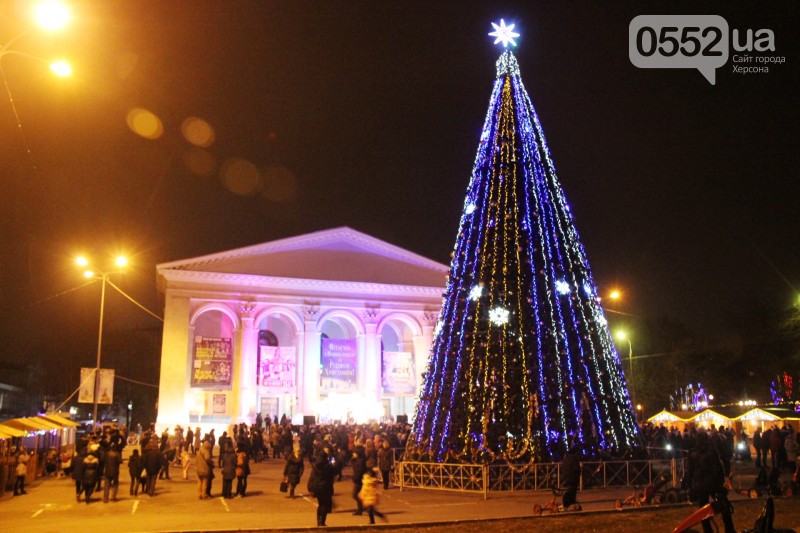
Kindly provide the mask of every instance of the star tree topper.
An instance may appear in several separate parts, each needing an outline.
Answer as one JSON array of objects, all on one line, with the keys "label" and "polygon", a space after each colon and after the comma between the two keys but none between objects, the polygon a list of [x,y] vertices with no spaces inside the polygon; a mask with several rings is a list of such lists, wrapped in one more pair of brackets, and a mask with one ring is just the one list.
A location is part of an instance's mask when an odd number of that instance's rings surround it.
[{"label": "star tree topper", "polygon": [[516,46],[514,39],[521,35],[513,31],[515,24],[507,26],[502,18],[499,25],[493,22],[492,25],[496,31],[488,33],[488,35],[496,38],[494,44],[502,43],[505,49],[509,46],[509,42],[512,46]]}]

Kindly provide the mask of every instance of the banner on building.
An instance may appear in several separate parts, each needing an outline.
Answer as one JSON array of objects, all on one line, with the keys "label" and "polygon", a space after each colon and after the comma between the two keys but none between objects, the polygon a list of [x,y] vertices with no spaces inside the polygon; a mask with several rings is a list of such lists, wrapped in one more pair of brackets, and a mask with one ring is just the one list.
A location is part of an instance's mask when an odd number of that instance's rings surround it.
[{"label": "banner on building", "polygon": [[232,383],[232,373],[233,363],[232,338],[200,337],[195,337],[192,364],[191,387],[230,387]]},{"label": "banner on building", "polygon": [[95,368],[82,367],[80,374],[80,386],[78,400],[79,403],[95,403],[95,394],[97,394],[97,404],[109,404],[113,403],[115,370],[111,369],[99,369],[95,380]]},{"label": "banner on building", "polygon": [[322,372],[321,387],[323,391],[332,391],[345,392],[357,390],[356,374],[357,364],[357,345],[355,339],[322,339],[321,360]]},{"label": "banner on building", "polygon": [[259,346],[258,362],[259,366],[258,371],[258,384],[264,387],[268,388],[294,391],[296,376],[296,347],[263,346]]},{"label": "banner on building", "polygon": [[384,351],[382,355],[382,378],[384,395],[403,396],[414,396],[416,393],[416,375],[413,354],[409,352],[392,352]]}]

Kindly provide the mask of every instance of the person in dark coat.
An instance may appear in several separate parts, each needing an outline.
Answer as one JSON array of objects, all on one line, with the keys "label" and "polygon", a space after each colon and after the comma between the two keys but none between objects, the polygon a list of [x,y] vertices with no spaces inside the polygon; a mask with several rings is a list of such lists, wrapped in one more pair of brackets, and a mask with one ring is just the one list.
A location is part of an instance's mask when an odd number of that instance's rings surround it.
[{"label": "person in dark coat", "polygon": [[139,449],[134,449],[128,463],[128,468],[131,480],[130,489],[130,496],[138,496],[141,475],[144,468],[143,465],[142,458],[139,453]]},{"label": "person in dark coat", "polygon": [[97,456],[99,452],[99,445],[94,443],[89,445],[89,453],[84,457],[82,469],[81,480],[86,504],[90,504],[91,496],[94,491],[100,475],[99,470],[99,460]]},{"label": "person in dark coat", "polygon": [[[713,497],[725,504],[722,517],[726,533],[736,533],[732,518],[732,510],[726,496],[727,491],[724,487],[725,478],[724,469],[720,455],[707,434],[701,431],[696,438],[696,446],[689,454],[686,462],[685,473],[682,485],[690,490],[690,499],[695,502],[698,507],[704,506]],[[711,533],[713,530],[709,519],[702,521],[704,533]]]},{"label": "person in dark coat", "polygon": [[580,482],[581,470],[580,461],[577,452],[574,448],[570,448],[565,455],[561,467],[561,472],[562,486],[564,490],[562,498],[562,504],[565,510],[567,510],[576,503],[576,497]]},{"label": "person in dark coat", "polygon": [[151,439],[144,453],[142,460],[147,476],[147,482],[146,491],[148,495],[152,497],[155,491],[156,483],[161,466],[161,453],[159,452],[157,439]]},{"label": "person in dark coat", "polygon": [[359,495],[363,485],[363,477],[367,469],[366,463],[365,448],[359,445],[354,448],[351,462],[353,487],[352,496],[357,505],[357,510],[352,514],[359,516],[363,514],[363,505]]},{"label": "person in dark coat", "polygon": [[188,453],[191,449],[191,454],[195,454],[194,439],[194,433],[191,427],[188,427],[186,435],[186,438],[184,442],[184,448]]},{"label": "person in dark coat", "polygon": [[332,500],[334,481],[336,470],[335,465],[331,463],[333,459],[331,446],[329,443],[325,443],[317,455],[314,462],[313,469],[308,482],[308,492],[314,495],[318,499],[317,516],[317,526],[325,526],[327,514],[331,513],[333,504]]},{"label": "person in dark coat", "polygon": [[87,450],[86,448],[82,448],[76,457],[74,457],[72,461],[72,477],[75,482],[76,499],[78,503],[81,501],[81,495],[83,490],[82,485],[83,465]]},{"label": "person in dark coat", "polygon": [[108,503],[110,495],[112,501],[116,501],[117,491],[118,491],[120,466],[122,462],[122,456],[116,445],[111,445],[106,455],[103,473],[104,481],[103,503]]},{"label": "person in dark coat", "polygon": [[220,455],[219,463],[222,477],[222,497],[226,499],[233,499],[232,487],[233,481],[236,475],[236,455],[233,450],[231,444],[221,437],[220,440],[222,448]]},{"label": "person in dark coat", "polygon": [[384,490],[389,490],[390,474],[394,467],[394,453],[391,448],[388,440],[384,440],[381,445],[381,447],[378,452],[378,468],[382,477]]},{"label": "person in dark coat", "polygon": [[289,498],[295,498],[295,488],[299,483],[304,471],[304,461],[299,449],[293,451],[292,455],[287,459],[283,474],[286,481],[289,487]]},{"label": "person in dark coat", "polygon": [[766,460],[765,456],[762,458],[763,443],[763,439],[760,428],[757,428],[753,436],[752,443],[756,453],[756,462],[755,467],[762,467],[762,460],[765,464]]}]

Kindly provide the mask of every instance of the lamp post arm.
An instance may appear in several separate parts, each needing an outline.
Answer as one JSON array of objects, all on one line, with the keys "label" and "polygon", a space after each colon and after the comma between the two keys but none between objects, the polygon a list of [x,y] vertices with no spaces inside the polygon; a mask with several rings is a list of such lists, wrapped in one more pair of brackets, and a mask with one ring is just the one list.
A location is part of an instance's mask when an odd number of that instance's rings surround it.
[{"label": "lamp post arm", "polygon": [[97,352],[95,372],[95,377],[93,411],[93,426],[95,426],[97,422],[98,402],[99,390],[98,392],[99,376],[99,372],[101,365],[102,342],[103,328],[106,285],[108,274],[103,273],[101,278],[102,282],[100,308],[99,326]]},{"label": "lamp post arm", "polygon": [[32,32],[35,28],[29,28],[12,38],[1,47],[0,48],[0,57],[5,54],[11,52],[10,48],[14,43],[27,35]]}]

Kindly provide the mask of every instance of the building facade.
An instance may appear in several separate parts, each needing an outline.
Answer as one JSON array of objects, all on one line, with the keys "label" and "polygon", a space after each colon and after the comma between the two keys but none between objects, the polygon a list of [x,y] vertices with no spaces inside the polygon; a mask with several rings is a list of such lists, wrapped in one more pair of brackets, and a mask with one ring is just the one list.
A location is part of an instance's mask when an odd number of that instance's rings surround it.
[{"label": "building facade", "polygon": [[365,422],[413,415],[439,312],[448,267],[349,228],[341,227],[206,256],[157,265],[158,286],[165,298],[164,325],[157,424],[161,427],[185,426],[224,427],[237,422],[252,422],[258,413],[301,421],[306,416],[314,416],[318,422]]}]

